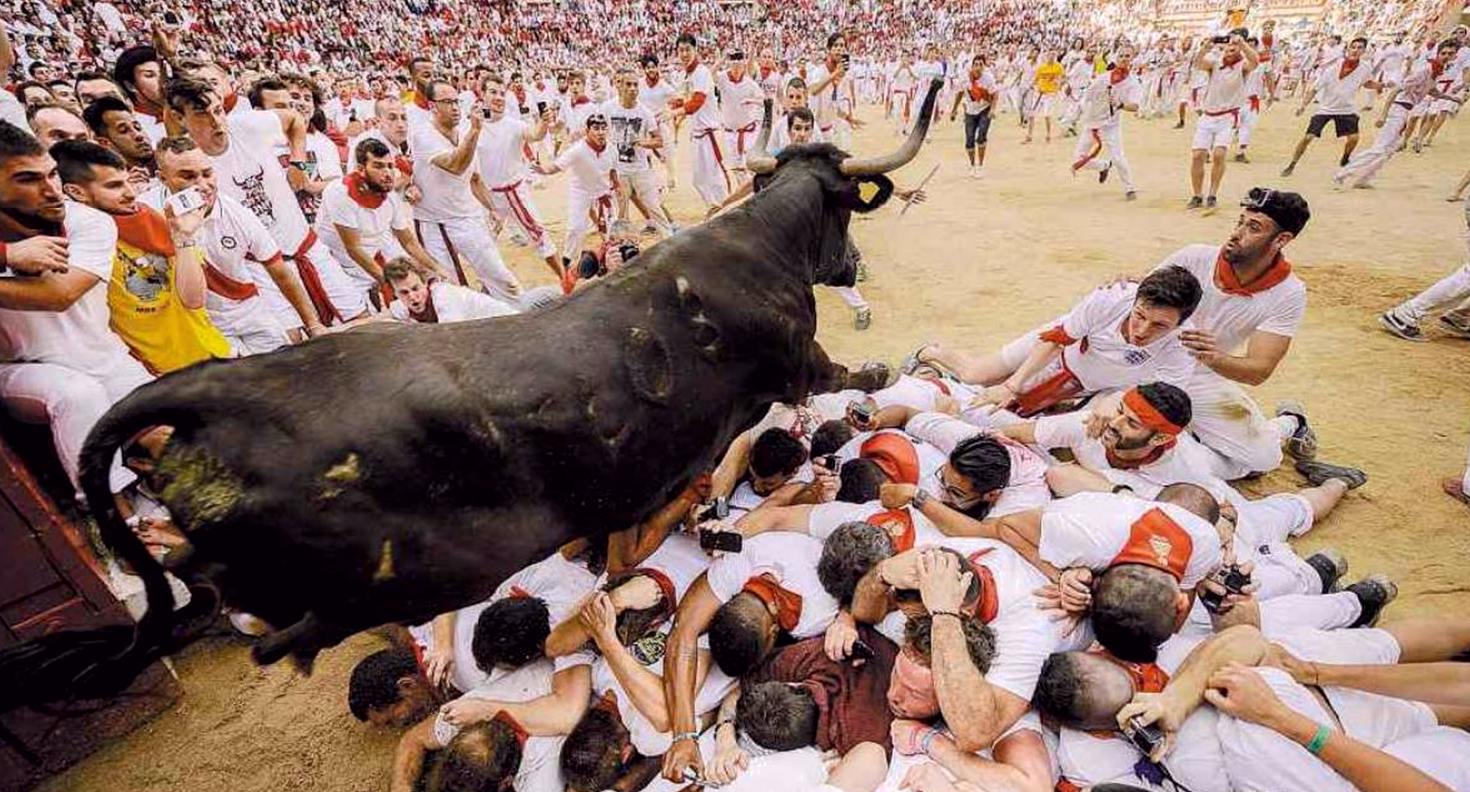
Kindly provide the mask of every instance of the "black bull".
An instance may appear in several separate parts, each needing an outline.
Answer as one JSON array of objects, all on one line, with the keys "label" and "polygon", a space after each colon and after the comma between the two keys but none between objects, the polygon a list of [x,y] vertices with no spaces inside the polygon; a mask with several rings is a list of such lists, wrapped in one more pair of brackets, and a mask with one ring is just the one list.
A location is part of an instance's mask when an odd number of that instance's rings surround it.
[{"label": "black bull", "polygon": [[[82,483],[106,544],[137,570],[147,586],[148,611],[135,635],[63,633],[0,656],[0,668],[82,689],[101,689],[127,681],[141,664],[189,639],[162,571],[113,508],[107,471],[116,451],[150,426],[175,428],[158,463],[164,501],[192,544],[177,570],[206,606],[220,599],[277,627],[256,645],[256,659],[267,664],[290,654],[308,666],[317,651],[363,629],[390,622],[417,623],[486,597],[505,577],[565,542],[634,526],[679,492],[772,404],[845,387],[877,388],[887,372],[851,372],[830,360],[817,342],[813,283],[851,285],[855,274],[845,253],[850,212],[871,210],[887,199],[893,186],[881,173],[911,160],[926,132],[938,85],[935,80],[911,138],[893,155],[860,161],[826,145],[795,147],[779,159],[752,158],[760,190],[746,205],[648,249],[630,266],[553,307],[532,314],[451,325],[367,328],[262,356],[207,363],[161,378],[119,402],[95,427],[81,454]],[[863,184],[878,188],[876,198],[862,198]]]}]

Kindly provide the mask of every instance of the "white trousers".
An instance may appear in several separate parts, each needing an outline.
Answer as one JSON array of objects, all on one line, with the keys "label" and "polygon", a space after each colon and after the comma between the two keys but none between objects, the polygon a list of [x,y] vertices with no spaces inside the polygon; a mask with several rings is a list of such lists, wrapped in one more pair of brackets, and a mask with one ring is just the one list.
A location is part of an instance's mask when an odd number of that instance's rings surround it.
[{"label": "white trousers", "polygon": [[519,180],[509,185],[490,188],[491,210],[502,223],[519,227],[534,247],[538,256],[545,257],[555,254],[555,245],[532,198],[531,191],[526,181]]},{"label": "white trousers", "polygon": [[1106,126],[1084,128],[1079,135],[1075,153],[1074,170],[1090,170],[1099,171],[1111,167],[1116,174],[1124,191],[1131,192],[1136,189],[1131,170],[1124,151],[1121,130],[1121,122]]},{"label": "white trousers", "polygon": [[451,265],[458,278],[463,268],[472,269],[492,295],[514,302],[520,290],[519,280],[506,266],[500,255],[486,219],[483,215],[440,221],[414,220],[417,234],[426,251],[438,262]]},{"label": "white trousers", "polygon": [[1354,186],[1370,182],[1398,150],[1401,138],[1409,117],[1409,111],[1396,103],[1389,110],[1384,125],[1379,131],[1372,146],[1366,150],[1360,150],[1343,166],[1337,171],[1333,178],[1339,183]]},{"label": "white trousers", "polygon": [[1253,130],[1259,118],[1259,112],[1251,109],[1249,98],[1246,105],[1241,107],[1239,124],[1236,133],[1236,140],[1240,146],[1244,147],[1250,144]]},{"label": "white trousers", "polygon": [[1201,365],[1184,387],[1193,402],[1193,418],[1190,429],[1197,438],[1214,453],[1210,473],[1225,480],[1237,479],[1254,472],[1272,471],[1281,464],[1284,423],[1268,420],[1257,404],[1238,384],[1224,378]]},{"label": "white trousers", "polygon": [[1400,319],[1415,324],[1422,322],[1428,315],[1436,310],[1453,305],[1456,312],[1470,312],[1470,263],[1463,265],[1428,288],[1395,308],[1394,312]]},{"label": "white trousers", "polygon": [[[74,486],[78,485],[79,457],[84,441],[95,424],[113,404],[153,378],[138,361],[127,355],[121,354],[108,370],[100,373],[82,371],[54,363],[0,363],[0,400],[17,419],[30,423],[49,423],[57,456]],[[113,492],[120,491],[134,480],[134,476],[114,460],[110,478]]]},{"label": "white trousers", "polygon": [[570,260],[574,266],[580,258],[586,238],[594,229],[604,233],[611,215],[611,194],[594,195],[578,190],[568,189],[567,234],[562,250],[562,255]]},{"label": "white trousers", "polygon": [[[333,256],[326,244],[319,242],[306,251],[304,262],[292,256],[286,260],[288,269],[294,273],[311,299],[313,289],[309,269],[321,287],[320,299],[324,299],[344,322],[360,316],[369,309],[366,293]],[[270,288],[261,288],[261,295],[281,326],[288,329],[303,327],[301,316],[272,281]],[[324,325],[339,323],[330,316],[319,316]]]},{"label": "white trousers", "polygon": [[730,178],[725,166],[719,131],[713,129],[696,131],[692,134],[691,143],[693,150],[692,184],[698,194],[708,207],[719,206],[728,195],[731,189]]}]

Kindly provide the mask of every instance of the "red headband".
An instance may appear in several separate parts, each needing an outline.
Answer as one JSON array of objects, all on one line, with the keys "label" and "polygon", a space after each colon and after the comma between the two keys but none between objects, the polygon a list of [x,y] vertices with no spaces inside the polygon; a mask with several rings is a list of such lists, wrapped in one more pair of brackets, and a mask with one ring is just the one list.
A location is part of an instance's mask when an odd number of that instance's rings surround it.
[{"label": "red headband", "polygon": [[1124,394],[1123,401],[1145,426],[1155,431],[1173,436],[1183,432],[1183,427],[1176,425],[1155,408],[1136,388],[1132,388]]}]

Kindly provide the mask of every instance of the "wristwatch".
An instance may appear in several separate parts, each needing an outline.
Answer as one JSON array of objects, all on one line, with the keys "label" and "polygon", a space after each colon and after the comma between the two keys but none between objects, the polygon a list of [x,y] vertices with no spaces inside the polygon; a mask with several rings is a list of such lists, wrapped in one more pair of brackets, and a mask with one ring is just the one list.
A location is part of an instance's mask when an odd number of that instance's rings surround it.
[{"label": "wristwatch", "polygon": [[926,504],[930,501],[932,497],[928,491],[922,488],[917,488],[911,499],[911,504],[913,508],[922,510]]}]

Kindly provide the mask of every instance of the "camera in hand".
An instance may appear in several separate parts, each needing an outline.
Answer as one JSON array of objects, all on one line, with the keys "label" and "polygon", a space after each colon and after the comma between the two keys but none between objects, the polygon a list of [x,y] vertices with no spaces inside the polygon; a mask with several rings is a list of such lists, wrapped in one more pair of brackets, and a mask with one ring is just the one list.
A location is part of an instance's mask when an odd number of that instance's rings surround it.
[{"label": "camera in hand", "polygon": [[622,241],[615,247],[619,252],[623,262],[625,264],[637,256],[640,252],[639,246],[629,241]]},{"label": "camera in hand", "polygon": [[1225,35],[1216,35],[1211,38],[1214,44],[1228,44],[1231,40],[1231,36],[1227,34]]},{"label": "camera in hand", "polygon": [[163,19],[166,24],[171,25],[177,25],[181,22],[179,16],[174,11],[170,10],[163,13]]},{"label": "camera in hand", "polygon": [[841,60],[843,68],[846,69],[850,66],[850,60],[851,58],[850,53],[843,53]]},{"label": "camera in hand", "polygon": [[538,116],[544,116],[546,112],[547,106],[546,101],[537,101],[536,104],[537,112]]},{"label": "camera in hand", "polygon": [[721,531],[705,529],[700,531],[699,541],[701,549],[707,551],[715,551],[737,553],[743,550],[743,535],[732,531]]},{"label": "camera in hand", "polygon": [[849,403],[849,409],[855,419],[864,424],[870,423],[876,413],[875,408],[865,401],[853,401]]},{"label": "camera in hand", "polygon": [[829,454],[822,456],[819,460],[823,467],[832,472],[838,472],[840,465],[840,461],[837,454]]},{"label": "camera in hand", "polygon": [[1141,716],[1134,716],[1129,722],[1125,735],[1136,748],[1147,757],[1152,757],[1157,748],[1165,743],[1164,731],[1156,725],[1144,725],[1141,721]]},{"label": "camera in hand", "polygon": [[722,520],[727,518],[729,514],[728,498],[723,497],[717,497],[713,502],[711,506],[703,511],[698,516],[698,521],[702,523],[712,520]]},{"label": "camera in hand", "polygon": [[861,639],[857,639],[853,643],[849,657],[849,661],[856,665],[858,662],[870,660],[875,656],[873,649]]},{"label": "camera in hand", "polygon": [[[1218,582],[1226,589],[1226,593],[1238,595],[1244,593],[1244,588],[1250,584],[1252,578],[1240,569],[1239,565],[1233,564],[1224,569],[1224,575],[1218,578]],[[1218,613],[1226,595],[1218,594],[1207,588],[1201,588],[1200,593],[1200,599],[1205,608],[1212,613]]]}]

